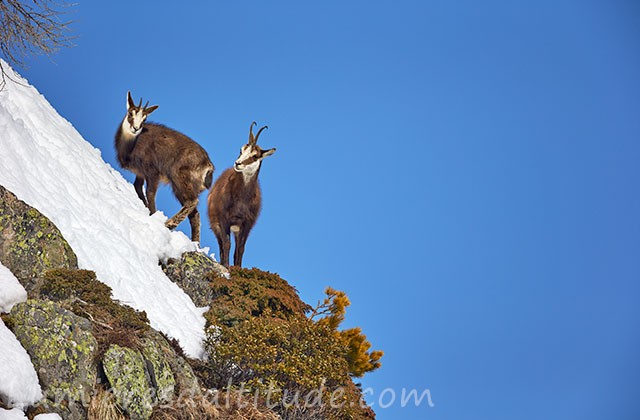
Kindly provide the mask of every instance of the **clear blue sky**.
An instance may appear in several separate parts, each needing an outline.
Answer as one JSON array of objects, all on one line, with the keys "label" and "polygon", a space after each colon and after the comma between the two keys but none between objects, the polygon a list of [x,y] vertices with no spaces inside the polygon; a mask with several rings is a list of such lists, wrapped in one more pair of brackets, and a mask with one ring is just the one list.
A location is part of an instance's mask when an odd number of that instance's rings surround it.
[{"label": "clear blue sky", "polygon": [[[378,419],[499,420],[640,419],[640,82],[640,3],[633,1],[316,1],[224,1],[192,2],[79,0],[73,16],[77,46],[48,59],[29,60],[30,68],[22,72],[115,168],[113,136],[124,114],[126,91],[160,105],[152,118],[184,132],[207,148],[219,174],[234,161],[252,120],[271,126],[259,139],[263,147],[277,147],[277,153],[265,161],[260,175],[264,198],[263,214],[248,241],[244,264],[280,273],[313,304],[327,285],[346,291],[353,303],[347,315],[347,326],[362,326],[375,348],[386,351],[382,369],[363,378],[376,406],[384,389],[429,389],[435,406],[377,408]],[[159,207],[170,216],[179,209],[167,186],[160,192]],[[217,253],[217,244],[204,218],[202,243]]]}]

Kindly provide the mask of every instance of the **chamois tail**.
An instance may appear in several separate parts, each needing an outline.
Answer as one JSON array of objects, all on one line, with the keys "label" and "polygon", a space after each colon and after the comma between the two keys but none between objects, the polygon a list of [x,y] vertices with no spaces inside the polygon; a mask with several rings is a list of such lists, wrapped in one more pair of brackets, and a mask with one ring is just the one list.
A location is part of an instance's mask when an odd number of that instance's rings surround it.
[{"label": "chamois tail", "polygon": [[212,184],[212,178],[214,170],[213,168],[209,168],[205,175],[204,180],[204,182],[203,182],[206,189],[210,189],[210,188]]}]

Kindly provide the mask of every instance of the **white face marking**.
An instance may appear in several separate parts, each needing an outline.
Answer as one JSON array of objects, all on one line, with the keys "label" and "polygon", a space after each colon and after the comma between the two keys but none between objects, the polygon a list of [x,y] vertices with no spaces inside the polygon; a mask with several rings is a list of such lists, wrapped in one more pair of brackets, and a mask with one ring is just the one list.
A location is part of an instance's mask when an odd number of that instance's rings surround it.
[{"label": "white face marking", "polygon": [[137,136],[142,129],[143,124],[146,119],[146,115],[143,109],[129,109],[126,120],[130,131],[133,135]]},{"label": "white face marking", "polygon": [[257,156],[258,151],[253,147],[249,145],[245,145],[241,150],[240,156],[239,156],[234,165],[234,171],[243,173],[244,182],[247,183],[250,181],[257,172],[260,166],[261,159],[257,159],[251,163],[245,165],[243,162],[249,161]]}]

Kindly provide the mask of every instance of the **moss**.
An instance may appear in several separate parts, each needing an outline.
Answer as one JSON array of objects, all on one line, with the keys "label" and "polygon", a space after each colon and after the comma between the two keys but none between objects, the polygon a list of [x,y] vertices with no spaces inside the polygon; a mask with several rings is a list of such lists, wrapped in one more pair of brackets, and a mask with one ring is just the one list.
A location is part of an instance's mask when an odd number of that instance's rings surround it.
[{"label": "moss", "polygon": [[298,317],[302,317],[311,308],[300,299],[295,288],[290,285],[277,274],[263,271],[256,268],[249,269],[230,267],[230,278],[211,276],[211,287],[213,291],[213,297],[209,311],[204,315],[209,324],[232,326],[250,318],[263,316],[287,320]]},{"label": "moss", "polygon": [[111,387],[113,393],[119,406],[126,412],[127,412],[132,420],[147,419],[151,416],[152,408],[152,392],[145,368],[145,363],[141,354],[135,350],[113,344],[106,352],[104,356],[103,363],[104,370]]}]

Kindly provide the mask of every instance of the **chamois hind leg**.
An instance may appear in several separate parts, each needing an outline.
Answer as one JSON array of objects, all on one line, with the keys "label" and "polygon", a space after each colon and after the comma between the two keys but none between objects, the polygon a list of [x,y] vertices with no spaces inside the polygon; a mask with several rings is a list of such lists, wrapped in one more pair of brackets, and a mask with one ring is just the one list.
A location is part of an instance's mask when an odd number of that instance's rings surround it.
[{"label": "chamois hind leg", "polygon": [[193,200],[190,200],[185,202],[180,210],[165,223],[165,226],[170,229],[174,229],[176,227],[189,215],[196,209],[198,202],[197,198]]},{"label": "chamois hind leg", "polygon": [[143,177],[139,177],[137,176],[134,182],[134,187],[137,194],[146,207],[148,207],[147,199],[146,198],[143,191],[144,179]]},{"label": "chamois hind leg", "polygon": [[159,179],[154,177],[155,178],[147,178],[146,196],[147,200],[147,206],[149,210],[150,214],[154,214],[156,211],[155,199],[157,190],[159,185]]},{"label": "chamois hind leg", "polygon": [[191,227],[191,238],[193,242],[200,242],[200,218],[198,210],[196,206],[192,212],[188,215]]}]

